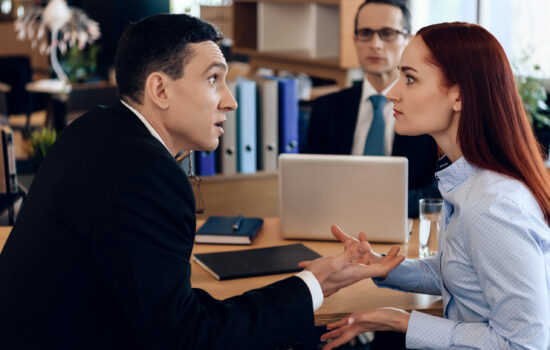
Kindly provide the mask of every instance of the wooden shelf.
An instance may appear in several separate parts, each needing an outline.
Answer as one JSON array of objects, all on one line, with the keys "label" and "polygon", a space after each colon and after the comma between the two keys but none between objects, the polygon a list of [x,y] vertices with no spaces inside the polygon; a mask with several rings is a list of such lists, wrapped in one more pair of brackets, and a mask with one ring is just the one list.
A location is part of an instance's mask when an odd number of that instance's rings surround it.
[{"label": "wooden shelf", "polygon": [[[235,0],[233,5],[234,31],[234,52],[249,55],[252,69],[263,67],[279,70],[284,70],[297,73],[302,72],[313,76],[335,80],[341,88],[351,85],[350,70],[359,67],[353,41],[353,20],[357,9],[364,0]],[[289,39],[289,49],[281,48],[281,42],[274,44],[267,38],[285,34],[278,34],[284,31],[289,32],[289,27],[277,28],[272,24],[279,22],[270,17],[266,17],[271,25],[262,24],[259,8],[268,3],[271,7],[264,7],[262,11],[274,10],[274,15],[285,17],[281,14],[287,11],[296,22],[296,35],[303,35],[303,37]],[[335,57],[322,57],[327,40],[329,47],[337,48]],[[323,25],[326,21],[327,16],[338,23],[331,23],[336,30],[326,30]],[[276,50],[270,51],[259,50],[259,47],[268,47],[276,45]],[[295,50],[300,44],[300,39],[304,44],[304,51]],[[299,20],[300,16],[294,12],[303,12],[303,21]],[[258,40],[268,40],[264,43],[258,44]],[[326,35],[338,31],[336,35]],[[311,7],[302,5],[320,5]],[[327,5],[336,7],[327,9]],[[315,18],[316,14],[323,17]],[[287,18],[281,23],[288,22]]]},{"label": "wooden shelf", "polygon": [[290,51],[268,52],[263,52],[251,49],[235,47],[234,52],[251,56],[258,59],[272,60],[276,60],[287,63],[296,63],[314,65],[321,67],[334,68],[340,68],[338,57],[322,58],[316,58],[312,57],[305,51]]}]

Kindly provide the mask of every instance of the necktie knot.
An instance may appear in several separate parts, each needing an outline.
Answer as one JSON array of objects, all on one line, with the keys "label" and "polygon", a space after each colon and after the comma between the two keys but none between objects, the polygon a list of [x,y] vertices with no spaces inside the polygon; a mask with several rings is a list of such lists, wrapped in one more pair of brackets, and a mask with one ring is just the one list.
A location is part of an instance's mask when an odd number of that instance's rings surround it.
[{"label": "necktie knot", "polygon": [[373,107],[375,110],[379,108],[382,108],[386,102],[387,101],[384,95],[371,95],[369,98],[373,105]]}]

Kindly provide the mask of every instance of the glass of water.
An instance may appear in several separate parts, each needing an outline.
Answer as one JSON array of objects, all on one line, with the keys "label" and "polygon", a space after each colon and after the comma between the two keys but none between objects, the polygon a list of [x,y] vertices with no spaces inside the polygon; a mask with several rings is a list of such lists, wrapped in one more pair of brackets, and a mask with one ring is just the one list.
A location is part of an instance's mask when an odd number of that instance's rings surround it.
[{"label": "glass of water", "polygon": [[420,218],[419,231],[419,257],[425,257],[430,255],[430,247],[433,247],[438,238],[440,217],[442,212],[443,200],[435,198],[423,198],[419,200],[419,213]]}]

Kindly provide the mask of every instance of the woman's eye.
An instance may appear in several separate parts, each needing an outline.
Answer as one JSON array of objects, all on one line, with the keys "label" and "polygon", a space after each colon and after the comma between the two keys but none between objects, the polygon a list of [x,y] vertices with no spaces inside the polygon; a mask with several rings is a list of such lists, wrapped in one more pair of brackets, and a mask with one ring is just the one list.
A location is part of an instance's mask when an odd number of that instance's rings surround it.
[{"label": "woman's eye", "polygon": [[406,84],[409,85],[413,83],[414,83],[415,79],[410,75],[406,75]]}]

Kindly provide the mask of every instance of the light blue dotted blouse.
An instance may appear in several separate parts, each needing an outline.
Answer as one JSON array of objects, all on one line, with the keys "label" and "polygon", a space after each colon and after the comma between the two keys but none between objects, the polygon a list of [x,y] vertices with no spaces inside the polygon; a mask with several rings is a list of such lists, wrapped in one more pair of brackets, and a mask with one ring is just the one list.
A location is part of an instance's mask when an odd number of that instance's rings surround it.
[{"label": "light blue dotted blouse", "polygon": [[436,174],[444,203],[438,254],[424,259],[407,259],[400,265],[383,281],[375,281],[378,285],[402,290],[443,296],[444,318],[413,311],[411,315],[406,336],[406,348],[421,349],[550,349],[550,229],[537,202],[527,187],[518,181],[497,173],[472,166],[463,157]]}]

